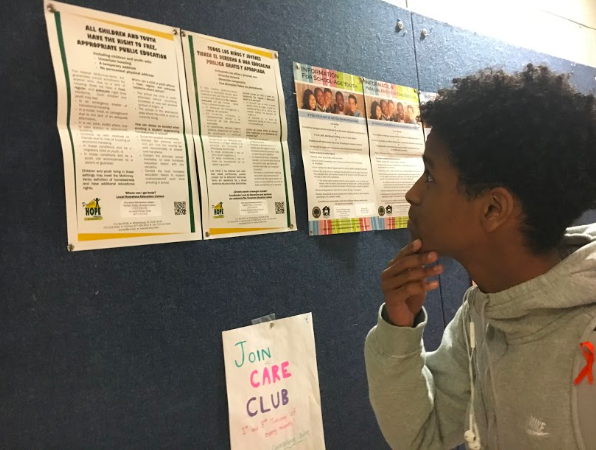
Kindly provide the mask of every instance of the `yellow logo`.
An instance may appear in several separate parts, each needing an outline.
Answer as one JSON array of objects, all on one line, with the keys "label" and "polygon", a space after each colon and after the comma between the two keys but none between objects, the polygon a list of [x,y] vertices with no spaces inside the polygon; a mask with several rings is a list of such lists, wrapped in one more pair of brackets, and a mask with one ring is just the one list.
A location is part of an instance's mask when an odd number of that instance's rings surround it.
[{"label": "yellow logo", "polygon": [[224,218],[224,214],[223,203],[221,202],[217,203],[219,204],[213,205],[212,204],[213,212],[213,218],[216,219],[220,218]]},{"label": "yellow logo", "polygon": [[100,199],[95,197],[91,202],[87,203],[83,202],[83,207],[85,211],[85,215],[84,220],[102,220],[103,218],[101,214],[101,208],[99,204]]}]

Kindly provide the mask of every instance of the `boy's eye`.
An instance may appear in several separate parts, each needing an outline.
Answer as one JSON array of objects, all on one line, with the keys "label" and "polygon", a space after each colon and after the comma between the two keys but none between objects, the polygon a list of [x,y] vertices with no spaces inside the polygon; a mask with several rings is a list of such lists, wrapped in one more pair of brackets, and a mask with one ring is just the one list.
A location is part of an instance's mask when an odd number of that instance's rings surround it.
[{"label": "boy's eye", "polygon": [[430,183],[430,182],[434,182],[434,177],[429,173],[431,172],[425,171],[424,174],[425,182]]}]

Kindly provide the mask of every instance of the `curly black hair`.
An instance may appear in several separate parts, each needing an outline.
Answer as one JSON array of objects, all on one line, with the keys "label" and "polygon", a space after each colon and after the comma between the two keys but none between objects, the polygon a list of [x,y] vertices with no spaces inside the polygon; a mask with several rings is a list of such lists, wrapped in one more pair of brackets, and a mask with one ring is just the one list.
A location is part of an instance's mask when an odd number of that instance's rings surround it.
[{"label": "curly black hair", "polygon": [[522,203],[524,222],[521,228],[526,245],[535,253],[542,253],[552,250],[560,243],[566,228],[586,210],[596,207],[596,98],[592,95],[583,95],[571,86],[568,75],[554,73],[547,67],[528,64],[523,71],[509,75],[501,70],[485,69],[473,75],[453,80],[453,89],[440,89],[438,98],[421,106],[421,117],[448,147],[450,161],[459,173],[459,186],[469,198],[475,198],[487,189],[501,186],[507,189]]}]

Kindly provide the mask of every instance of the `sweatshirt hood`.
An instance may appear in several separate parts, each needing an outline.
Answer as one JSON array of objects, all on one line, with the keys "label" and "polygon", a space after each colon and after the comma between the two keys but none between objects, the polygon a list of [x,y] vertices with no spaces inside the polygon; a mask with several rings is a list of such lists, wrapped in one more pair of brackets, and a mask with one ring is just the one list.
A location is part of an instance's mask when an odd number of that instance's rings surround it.
[{"label": "sweatshirt hood", "polygon": [[555,326],[558,320],[569,314],[581,313],[581,307],[596,304],[596,224],[568,228],[559,249],[562,260],[547,273],[521,284],[497,293],[485,294],[475,286],[468,291],[467,300],[476,311],[485,317],[488,323],[505,333],[509,341],[534,336],[538,338]]}]

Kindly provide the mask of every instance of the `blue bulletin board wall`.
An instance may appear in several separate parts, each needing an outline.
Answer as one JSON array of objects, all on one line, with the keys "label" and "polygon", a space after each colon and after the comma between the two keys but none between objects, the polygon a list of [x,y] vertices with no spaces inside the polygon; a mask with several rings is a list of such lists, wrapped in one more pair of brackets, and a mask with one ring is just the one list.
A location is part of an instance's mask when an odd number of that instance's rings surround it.
[{"label": "blue bulletin board wall", "polygon": [[[519,49],[436,22],[377,0],[216,1],[200,0],[194,2],[77,0],[77,5],[156,22],[279,51],[288,122],[288,133],[298,232],[204,242],[192,242],[70,253],[67,249],[62,153],[56,127],[56,90],[41,2],[7,2],[0,17],[5,45],[0,48],[0,125],[0,398],[0,447],[118,448],[123,447],[229,448],[229,436],[221,331],[250,324],[251,319],[275,312],[278,318],[313,312],[323,416],[327,449],[387,448],[369,405],[363,355],[364,336],[375,323],[375,313],[382,300],[379,285],[380,272],[409,238],[405,230],[364,233],[314,238],[308,236],[305,185],[291,63],[296,61],[394,83],[434,90],[449,83],[451,78],[495,63],[518,69],[527,61],[542,58],[558,70],[574,69],[573,81],[583,90],[592,89],[596,70]],[[427,303],[430,319],[425,338],[428,349],[437,348],[443,330],[469,283],[466,272],[451,261],[441,279],[442,290],[430,294]],[[420,42],[420,27],[429,27],[430,35]],[[400,32],[395,27],[399,19],[407,26]]]}]

